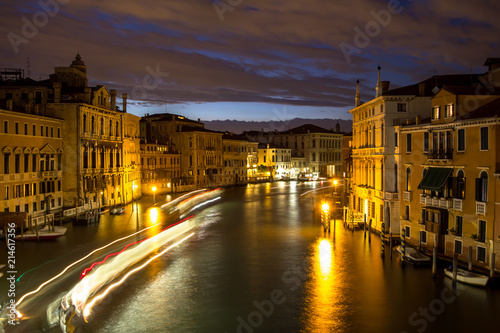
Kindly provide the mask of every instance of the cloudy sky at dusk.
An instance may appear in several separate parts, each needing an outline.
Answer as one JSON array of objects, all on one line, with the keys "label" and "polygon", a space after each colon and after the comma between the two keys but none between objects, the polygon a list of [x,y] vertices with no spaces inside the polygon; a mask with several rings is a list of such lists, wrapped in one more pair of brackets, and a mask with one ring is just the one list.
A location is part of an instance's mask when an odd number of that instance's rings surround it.
[{"label": "cloudy sky at dusk", "polygon": [[0,67],[25,67],[29,56],[31,78],[46,79],[56,66],[69,66],[76,53],[80,53],[88,68],[90,85],[104,84],[107,88],[129,93],[129,111],[136,114],[167,112],[181,114],[193,119],[284,120],[295,117],[351,119],[347,111],[353,106],[356,78],[361,81],[362,100],[373,98],[377,65],[382,65],[382,80],[391,80],[391,88],[417,82],[435,74],[480,73],[485,71],[484,60],[488,57],[499,57],[500,5],[498,1],[428,0],[401,1],[353,0],[226,0],[219,2],[196,0],[141,1],[127,0],[113,1],[91,0],[3,0],[2,4],[1,21]]}]

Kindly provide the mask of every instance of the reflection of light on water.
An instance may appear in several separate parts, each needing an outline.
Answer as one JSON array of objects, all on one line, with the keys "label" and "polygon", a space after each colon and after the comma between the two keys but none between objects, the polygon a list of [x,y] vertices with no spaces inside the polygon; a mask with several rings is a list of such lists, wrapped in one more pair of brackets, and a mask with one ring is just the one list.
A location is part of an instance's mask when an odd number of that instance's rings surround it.
[{"label": "reflection of light on water", "polygon": [[342,277],[338,266],[334,265],[337,261],[334,255],[332,242],[328,239],[321,239],[314,245],[312,263],[310,274],[310,278],[306,284],[307,292],[307,305],[304,311],[305,332],[334,332],[341,331],[342,321],[339,317],[342,312],[341,307],[339,303],[342,302]]},{"label": "reflection of light on water", "polygon": [[158,208],[155,207],[151,209],[149,213],[150,221],[151,223],[156,224],[158,219],[159,211],[158,213]]},{"label": "reflection of light on water", "polygon": [[332,246],[329,240],[325,239],[324,239],[319,243],[318,247],[319,255],[319,262],[322,278],[328,280],[331,269],[332,263]]}]

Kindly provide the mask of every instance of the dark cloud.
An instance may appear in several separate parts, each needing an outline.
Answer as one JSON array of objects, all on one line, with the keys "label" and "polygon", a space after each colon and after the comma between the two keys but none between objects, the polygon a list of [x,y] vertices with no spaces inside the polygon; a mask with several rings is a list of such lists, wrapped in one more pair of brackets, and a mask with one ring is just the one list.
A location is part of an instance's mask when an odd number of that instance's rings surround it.
[{"label": "dark cloud", "polygon": [[[396,5],[402,12],[390,15],[388,23],[378,28],[361,48],[355,41],[357,27],[364,31],[376,22],[374,12],[383,16],[390,2],[374,0],[337,1],[315,0],[286,1],[272,0],[231,0],[231,9],[219,14],[211,1],[192,1],[178,0],[160,1],[146,0],[140,1],[60,0],[63,4],[50,0],[44,3],[58,3],[59,11],[40,24],[33,36],[25,37],[21,31],[26,21],[32,22],[41,8],[39,2],[22,0],[3,4],[1,33],[3,37],[0,53],[3,67],[25,67],[29,56],[33,78],[46,77],[57,66],[69,65],[78,50],[84,58],[91,81],[127,92],[134,98],[150,104],[197,102],[257,102],[311,106],[350,107],[353,101],[355,81],[359,77],[365,101],[373,95],[378,63],[382,65],[384,78],[401,85],[425,78],[435,69],[441,74],[452,72],[483,71],[482,63],[486,57],[498,56],[499,46],[492,34],[500,29],[499,4],[493,1],[403,1]],[[359,52],[351,55],[349,64],[339,46],[342,42],[358,48]],[[8,38],[10,32],[27,39],[19,45],[17,54]],[[156,79],[151,76],[152,69],[162,73]]]}]

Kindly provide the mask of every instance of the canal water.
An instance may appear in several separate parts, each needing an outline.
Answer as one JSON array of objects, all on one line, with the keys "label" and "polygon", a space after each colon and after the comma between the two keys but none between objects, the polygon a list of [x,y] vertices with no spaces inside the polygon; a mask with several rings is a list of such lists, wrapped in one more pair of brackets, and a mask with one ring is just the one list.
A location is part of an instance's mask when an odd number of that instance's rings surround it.
[{"label": "canal water", "polygon": [[[144,269],[136,273],[94,308],[86,323],[76,328],[75,332],[282,332],[499,332],[497,316],[500,312],[500,289],[489,286],[485,289],[452,285],[439,266],[437,276],[433,278],[429,267],[402,266],[395,252],[391,259],[388,249],[383,259],[379,237],[372,235],[370,243],[361,231],[349,232],[338,221],[334,232],[325,235],[318,220],[313,220],[312,201],[315,192],[305,192],[323,186],[319,183],[278,182],[225,189],[220,200],[193,212],[197,225],[193,237],[154,260]],[[139,224],[129,208],[126,215],[105,218],[100,224],[91,226],[70,226],[67,237],[48,243],[18,245],[20,272],[44,264],[46,268],[37,268],[39,273],[25,276],[31,282],[19,283],[22,293],[73,260],[118,236],[128,234],[167,217],[164,212],[152,214],[147,197],[141,202]],[[71,283],[70,277],[60,289]],[[36,325],[32,323],[30,331],[35,331]]]}]

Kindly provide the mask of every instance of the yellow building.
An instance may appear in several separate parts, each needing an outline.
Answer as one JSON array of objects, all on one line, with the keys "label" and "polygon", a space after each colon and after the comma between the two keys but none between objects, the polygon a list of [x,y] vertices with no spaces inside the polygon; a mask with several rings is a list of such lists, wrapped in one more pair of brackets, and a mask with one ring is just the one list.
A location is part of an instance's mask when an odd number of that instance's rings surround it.
[{"label": "yellow building", "polygon": [[247,180],[250,182],[256,180],[257,167],[258,159],[258,142],[255,142],[247,141]]},{"label": "yellow building", "polygon": [[381,231],[382,222],[385,222],[386,231],[398,235],[400,231],[400,208],[398,191],[399,155],[395,153],[398,138],[395,134],[395,125],[404,123],[409,119],[423,118],[430,117],[431,111],[431,98],[442,86],[450,84],[469,84],[476,79],[470,75],[448,75],[434,76],[417,84],[389,90],[389,82],[380,80],[380,66],[375,93],[375,98],[365,103],[361,102],[359,87],[359,80],[355,98],[355,108],[349,111],[353,117],[353,139],[352,160],[353,166],[352,189],[349,202],[349,219],[353,219],[361,222],[365,219],[376,231]]},{"label": "yellow building", "polygon": [[209,186],[213,187],[222,185],[223,165],[222,153],[223,155],[222,137],[223,133],[208,130],[204,128],[204,124],[199,121],[193,121],[182,116],[170,114],[154,114],[143,117],[141,121],[141,139],[151,142],[166,143],[175,151],[181,153],[181,179],[180,181],[182,186],[188,185],[200,188]]},{"label": "yellow building", "polygon": [[153,188],[156,188],[156,194],[170,193],[175,192],[177,187],[179,186],[180,174],[180,154],[172,152],[167,145],[142,142],[140,151],[142,171],[142,175],[141,179],[142,183],[142,193],[153,194]]},{"label": "yellow building", "polygon": [[[430,252],[435,245],[439,251],[451,259],[456,252],[459,260],[465,263],[470,259],[474,265],[485,268],[491,267],[491,253],[496,253],[496,267],[500,267],[500,214],[498,194],[499,184],[498,178],[500,162],[500,137],[498,133],[500,129],[500,91],[493,86],[497,83],[492,81],[490,85],[447,86],[441,89],[432,99],[430,108],[431,117],[423,121],[416,119],[410,124],[397,127],[400,143],[397,152],[400,157],[399,189],[402,195],[400,206],[402,225],[407,242]],[[482,78],[487,79],[488,74]]]},{"label": "yellow building", "polygon": [[19,110],[6,110],[0,109],[0,122],[1,126],[0,139],[2,146],[0,181],[0,211],[9,212],[25,212],[35,218],[44,215],[62,211],[63,190],[62,186],[63,174],[63,139],[62,134],[63,120],[58,118],[26,113],[24,109]]},{"label": "yellow building", "polygon": [[248,141],[246,137],[227,132],[222,136],[223,150],[223,158],[224,162],[222,180],[222,185],[229,185],[246,184],[248,181],[247,169],[249,149]]},{"label": "yellow building", "polygon": [[2,72],[2,81],[0,85],[0,103],[11,109],[20,109],[24,112],[64,119],[60,136],[64,138],[62,150],[66,152],[62,158],[64,173],[62,184],[64,196],[62,205],[66,208],[82,206],[86,209],[94,209],[101,205],[109,205],[128,202],[132,199],[132,181],[137,180],[138,146],[137,130],[139,117],[126,114],[126,94],[122,94],[123,110],[119,110],[116,103],[117,90],[108,90],[103,86],[88,87],[87,68],[78,53],[69,67],[56,67],[49,80],[36,81],[22,78],[19,74]]},{"label": "yellow building", "polygon": [[258,166],[264,166],[267,170],[261,175],[263,176],[278,180],[283,179],[289,179],[290,175],[291,167],[291,149],[287,148],[274,144],[259,144],[258,149]]}]

